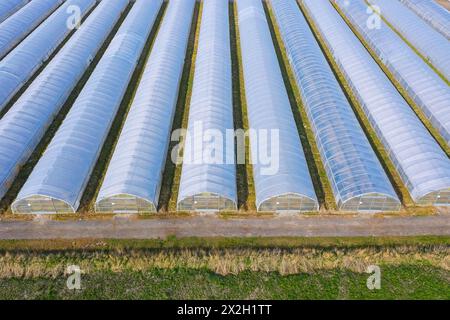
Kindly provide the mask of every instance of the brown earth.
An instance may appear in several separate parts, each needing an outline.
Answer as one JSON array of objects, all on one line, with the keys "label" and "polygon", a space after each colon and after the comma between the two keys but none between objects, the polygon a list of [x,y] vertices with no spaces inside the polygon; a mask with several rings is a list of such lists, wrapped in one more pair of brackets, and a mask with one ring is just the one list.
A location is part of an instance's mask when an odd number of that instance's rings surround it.
[{"label": "brown earth", "polygon": [[443,6],[445,8],[450,11],[450,1],[446,0],[436,0],[436,2]]}]

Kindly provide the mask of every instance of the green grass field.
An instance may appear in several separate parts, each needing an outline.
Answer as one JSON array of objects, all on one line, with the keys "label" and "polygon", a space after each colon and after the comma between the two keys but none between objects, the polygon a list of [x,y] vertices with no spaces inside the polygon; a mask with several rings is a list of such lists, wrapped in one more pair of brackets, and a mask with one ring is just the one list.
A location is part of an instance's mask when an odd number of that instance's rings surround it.
[{"label": "green grass field", "polygon": [[89,274],[82,277],[81,290],[67,290],[64,278],[51,279],[42,277],[27,279],[10,278],[0,280],[0,299],[149,299],[339,299],[448,299],[450,294],[449,273],[437,268],[409,265],[400,266],[382,266],[383,278],[380,290],[369,290],[366,286],[367,274],[357,273],[346,270],[321,271],[314,274],[303,273],[285,276],[272,272],[268,273],[247,271],[236,275],[221,276],[208,270],[198,270],[181,268],[172,270],[162,269],[153,269],[140,272],[129,271],[118,273],[110,272]]},{"label": "green grass field", "polygon": [[[209,239],[191,238],[179,239],[172,237],[166,240],[104,240],[0,241],[0,299],[450,299],[450,237],[372,238],[215,238]],[[66,271],[69,265],[77,265],[81,270],[81,290],[69,290],[65,284],[69,275]],[[368,290],[366,283],[368,277],[367,268],[372,264],[381,268],[381,289]]]}]

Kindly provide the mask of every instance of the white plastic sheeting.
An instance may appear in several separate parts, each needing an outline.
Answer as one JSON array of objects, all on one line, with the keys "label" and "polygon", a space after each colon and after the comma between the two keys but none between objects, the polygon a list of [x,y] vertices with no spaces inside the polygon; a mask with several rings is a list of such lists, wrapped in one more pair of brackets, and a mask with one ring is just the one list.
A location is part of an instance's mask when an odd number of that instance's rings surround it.
[{"label": "white plastic sheeting", "polygon": [[21,167],[27,160],[36,147],[64,103],[94,58],[96,54],[106,39],[128,4],[128,0],[116,0],[114,1],[102,1],[71,38],[33,82],[18,100],[0,121],[0,198],[4,195]]},{"label": "white plastic sheeting", "polygon": [[399,210],[400,202],[360,125],[312,33],[295,0],[271,0],[273,10],[290,64],[294,73],[307,114],[310,121],[327,174],[332,186],[337,204],[339,209],[350,211],[384,211]]},{"label": "white plastic sheeting", "polygon": [[436,30],[450,40],[450,13],[442,6],[438,4],[432,0],[400,0],[403,4],[410,8],[413,11]]},{"label": "white plastic sheeting", "polygon": [[450,42],[441,34],[435,30],[413,12],[398,1],[390,0],[367,0],[373,5],[377,6],[381,15],[416,49],[436,68],[441,72],[446,79],[450,81],[450,61],[449,57],[450,47]]},{"label": "white plastic sheeting", "polygon": [[72,30],[67,25],[70,14],[67,10],[69,7],[74,5],[78,7],[80,11],[80,19],[84,16],[95,3],[95,0],[68,0],[47,19],[31,34],[24,40],[0,62],[0,110],[2,110],[5,106],[20,89],[32,76],[69,34]]},{"label": "white plastic sheeting", "polygon": [[7,18],[13,14],[28,2],[30,0],[2,0],[0,3],[0,23],[7,19]]},{"label": "white plastic sheeting", "polygon": [[166,9],[163,20],[129,112],[107,171],[96,202],[96,211],[109,212],[154,212],[157,207],[165,162],[171,134],[171,130],[185,58],[189,35],[195,4],[195,0],[170,0]]},{"label": "white plastic sheeting", "polygon": [[15,14],[3,22],[0,26],[0,59],[4,57],[10,50],[22,40],[57,8],[64,0],[33,0],[22,8]]},{"label": "white plastic sheeting", "polygon": [[392,84],[328,0],[302,0],[308,13],[312,18],[326,44],[364,110],[373,128],[381,140],[393,163],[414,200],[421,204],[450,205],[450,162],[448,158]]},{"label": "white plastic sheeting", "polygon": [[[309,211],[318,209],[318,204],[297,129],[271,37],[262,2],[258,0],[237,0],[245,90],[249,123],[249,128],[258,134],[250,136],[250,143],[256,198],[256,206],[259,211]],[[267,153],[278,156],[278,168],[273,172],[265,172],[265,167],[260,158],[260,153]],[[263,142],[263,130],[268,130],[267,147]],[[271,130],[277,130],[279,134],[279,139],[271,142],[275,132]]]},{"label": "white plastic sheeting", "polygon": [[366,3],[362,0],[353,0],[349,5],[345,5],[345,0],[337,0],[336,2],[352,24],[364,38],[374,52],[381,60],[383,64],[387,67],[413,100],[422,110],[427,117],[450,146],[450,87],[393,31],[381,20],[378,28],[369,28],[367,24],[367,14],[368,8]]},{"label": "white plastic sheeting", "polygon": [[[124,96],[163,0],[137,0],[106,51],[50,144],[34,169],[12,206],[14,213],[54,213],[75,212],[79,205],[83,192],[92,172],[117,111]],[[47,201],[48,206],[42,205]]]},{"label": "white plastic sheeting", "polygon": [[[234,146],[234,139],[230,143],[226,143],[227,130],[233,132],[233,113],[231,63],[228,0],[208,0],[203,3],[201,25],[189,114],[188,130],[190,137],[186,140],[183,155],[185,160],[190,153],[189,163],[183,163],[178,199],[178,210],[210,210],[215,211],[236,209],[237,205],[236,174]],[[220,132],[222,141],[203,141],[208,131]],[[210,159],[203,154],[210,149],[209,153],[217,153]],[[196,126],[201,126],[200,133],[195,131]],[[200,145],[194,141],[198,138],[202,141]],[[215,146],[220,145],[221,150]]]}]

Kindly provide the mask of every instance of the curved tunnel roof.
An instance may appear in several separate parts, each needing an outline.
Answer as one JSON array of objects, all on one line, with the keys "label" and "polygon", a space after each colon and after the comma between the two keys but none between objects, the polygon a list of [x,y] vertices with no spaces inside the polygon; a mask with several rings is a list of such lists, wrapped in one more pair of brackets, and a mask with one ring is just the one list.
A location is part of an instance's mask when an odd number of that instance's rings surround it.
[{"label": "curved tunnel roof", "polygon": [[330,51],[360,103],[369,121],[379,138],[414,201],[423,205],[421,198],[432,192],[439,192],[450,188],[450,160],[394,86],[370,55],[328,0],[303,0],[304,7],[312,18]]},{"label": "curved tunnel roof", "polygon": [[[268,199],[284,194],[299,194],[306,198],[315,199],[315,210],[319,207],[294,118],[275,51],[262,2],[258,0],[238,0],[237,3],[245,89],[249,126],[256,134],[250,136],[250,145],[256,196],[256,205],[258,209]],[[268,165],[263,160],[261,155],[269,151],[272,156],[272,162]],[[300,211],[310,211],[310,206],[304,207],[300,205],[295,210]]]},{"label": "curved tunnel roof", "polygon": [[[17,202],[30,195],[39,194],[50,196],[56,199],[61,199],[72,207],[74,211],[77,210],[84,191],[110,129],[134,71],[162,2],[151,0],[139,0],[133,7],[122,24],[84,87],[58,130],[19,194]],[[124,9],[129,0],[114,1],[116,7]]]},{"label": "curved tunnel roof", "polygon": [[[394,202],[397,210],[400,206],[400,202],[387,176],[377,158],[340,86],[326,60],[295,0],[271,0],[272,8],[279,27],[280,33],[309,119],[312,127],[321,157],[335,196],[338,207],[344,209],[349,206],[345,203],[359,197],[365,203],[372,200],[363,200],[365,194],[384,194]],[[384,203],[373,202],[372,210],[382,210],[386,207]],[[352,205],[356,209],[360,207]]]},{"label": "curved tunnel roof", "polygon": [[[155,209],[158,205],[159,195],[170,139],[172,124],[174,117],[179,87],[182,75],[192,18],[195,4],[195,0],[185,0],[169,2],[151,52],[119,138],[97,198],[97,210],[103,210],[98,204],[105,199],[124,194],[134,195],[136,199],[141,198],[151,203]],[[130,210],[135,211],[134,205]]]},{"label": "curved tunnel roof", "polygon": [[[191,135],[187,138],[183,152],[185,160],[189,153],[189,160],[183,164],[178,197],[178,208],[188,209],[188,203],[192,203],[191,210],[206,209],[226,210],[235,209],[237,204],[237,193],[234,145],[226,140],[227,130],[234,130],[233,113],[230,40],[229,26],[228,0],[213,0],[203,2],[202,15],[191,101],[189,111],[188,131]],[[216,142],[204,142],[205,136],[208,130],[215,130],[222,138],[218,147],[215,146]],[[214,146],[215,159],[208,159],[203,155],[209,144]],[[202,139],[200,148],[195,142],[196,134],[200,134]],[[195,127],[201,125],[200,133],[195,133]],[[232,159],[232,163],[227,163],[227,157]],[[200,158],[199,163],[195,163],[196,157]],[[226,199],[229,201],[223,201],[219,199]]]}]

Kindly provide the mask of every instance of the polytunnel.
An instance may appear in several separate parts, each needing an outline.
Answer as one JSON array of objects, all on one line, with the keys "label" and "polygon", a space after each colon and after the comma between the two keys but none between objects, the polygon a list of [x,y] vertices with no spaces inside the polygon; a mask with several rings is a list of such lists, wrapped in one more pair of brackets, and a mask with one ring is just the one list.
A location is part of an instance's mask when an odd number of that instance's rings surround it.
[{"label": "polytunnel", "polygon": [[2,86],[0,93],[0,112],[13,97],[51,55],[69,34],[72,30],[66,26],[69,15],[66,10],[71,6],[79,7],[81,19],[95,4],[96,0],[68,0],[60,7],[33,32],[8,54],[4,59],[0,61],[0,82]]},{"label": "polytunnel", "polygon": [[62,0],[33,0],[18,11],[11,17],[0,24],[0,59],[2,58],[21,41],[43,21],[64,1]]},{"label": "polytunnel", "polygon": [[172,126],[188,42],[189,34],[196,0],[178,0],[169,2],[147,63],[120,135],[97,198],[95,207],[97,212],[121,213],[126,212],[156,212],[171,133]]},{"label": "polytunnel", "polygon": [[117,32],[62,124],[20,192],[12,206],[13,211],[17,213],[60,213],[75,212],[78,208],[84,191],[100,153],[104,142],[126,91],[163,0],[140,0],[135,3]]},{"label": "polytunnel", "polygon": [[359,101],[371,125],[380,139],[390,158],[414,201],[424,205],[450,205],[450,160],[429,133],[399,93],[336,11],[328,0],[302,0],[302,4],[318,29],[326,45],[347,81],[351,90]]},{"label": "polytunnel", "polygon": [[448,58],[450,50],[450,42],[441,34],[435,30],[404,5],[398,1],[388,0],[367,0],[371,4],[377,6],[376,10],[380,11],[380,14],[419,52],[450,82],[450,59]]},{"label": "polytunnel", "polygon": [[22,166],[28,159],[42,138],[55,117],[89,66],[128,4],[127,0],[110,2],[103,0],[41,73],[37,77],[17,101],[0,121],[0,197],[3,197]]},{"label": "polytunnel", "polygon": [[24,6],[30,0],[2,0],[0,3],[0,24],[4,21],[18,10]]},{"label": "polytunnel", "polygon": [[[231,144],[226,140],[227,130],[233,132],[234,127],[233,114],[231,64],[230,39],[229,29],[228,0],[208,0],[203,3],[202,16],[191,99],[189,111],[188,130],[190,137],[186,140],[183,152],[183,161],[177,206],[178,210],[185,210],[189,211],[202,210],[218,211],[223,210],[235,210],[237,206],[236,174],[234,144],[234,138]],[[203,141],[208,131],[221,134],[213,139],[219,139],[220,147],[208,152],[212,154],[210,159],[204,154],[211,145],[215,146],[217,141]],[[200,146],[194,141],[199,138]],[[196,126],[200,126],[199,132],[196,132]]]},{"label": "polytunnel", "polygon": [[[250,146],[256,197],[256,206],[259,211],[310,211],[318,209],[318,203],[292,112],[275,51],[262,2],[258,0],[237,0],[238,9],[239,27],[245,89],[249,127],[255,134],[250,134]],[[273,162],[267,165],[263,156],[267,151],[271,154]]]},{"label": "polytunnel", "polygon": [[409,8],[426,22],[443,35],[450,41],[450,13],[442,6],[438,4],[434,1],[428,0],[400,0],[403,4]]},{"label": "polytunnel", "polygon": [[349,211],[391,211],[400,209],[401,204],[388,178],[370,145],[352,109],[312,33],[295,0],[271,0],[271,5],[288,58],[296,80],[305,109],[309,119],[328,178],[331,183],[336,202],[339,209]]},{"label": "polytunnel", "polygon": [[345,0],[334,0],[342,11],[368,44],[373,51],[401,85],[412,99],[423,112],[444,139],[449,146],[450,144],[450,87],[393,31],[381,20],[379,28],[369,28],[367,24],[367,4],[362,0],[354,0],[347,6]]}]

